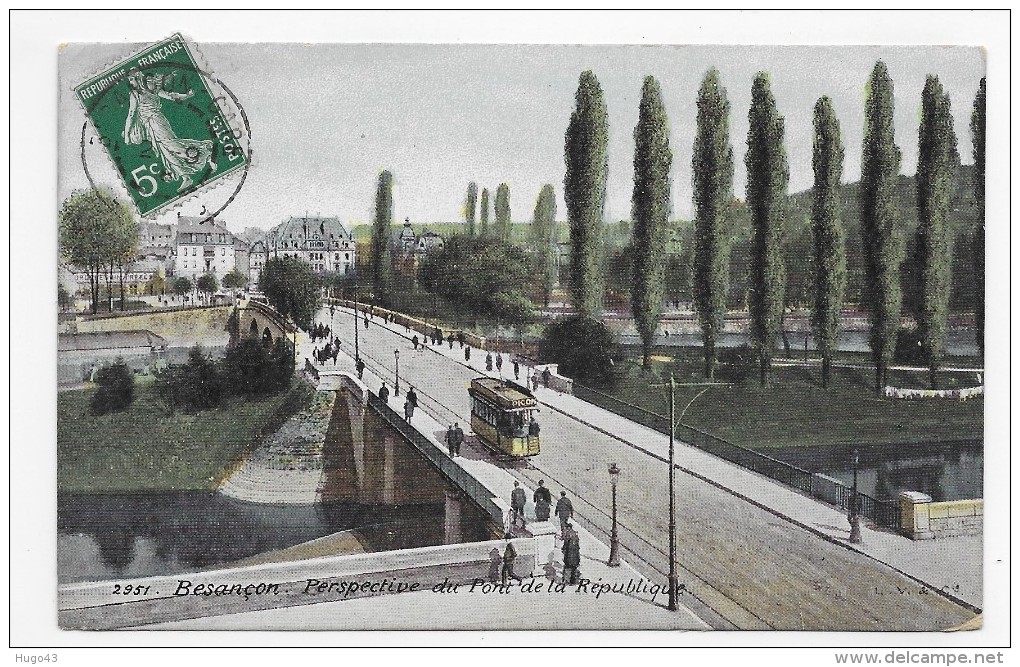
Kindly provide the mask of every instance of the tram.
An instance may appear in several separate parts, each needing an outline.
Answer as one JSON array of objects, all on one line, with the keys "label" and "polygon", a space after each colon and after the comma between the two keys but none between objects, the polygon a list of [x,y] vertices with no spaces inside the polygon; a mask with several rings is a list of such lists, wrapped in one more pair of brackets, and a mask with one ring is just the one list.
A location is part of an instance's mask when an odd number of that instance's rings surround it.
[{"label": "tram", "polygon": [[539,427],[535,419],[538,403],[533,394],[526,388],[510,381],[487,377],[472,379],[469,390],[471,405],[471,426],[474,432],[485,445],[504,455],[516,458],[530,457],[540,453]]}]

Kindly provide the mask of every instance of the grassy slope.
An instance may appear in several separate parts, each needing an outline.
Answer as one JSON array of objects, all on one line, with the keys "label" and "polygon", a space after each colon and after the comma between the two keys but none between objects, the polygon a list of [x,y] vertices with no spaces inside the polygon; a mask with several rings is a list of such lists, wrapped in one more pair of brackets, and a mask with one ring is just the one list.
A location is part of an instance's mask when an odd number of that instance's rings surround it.
[{"label": "grassy slope", "polygon": [[[800,368],[776,368],[773,387],[764,390],[753,376],[743,383],[732,386],[714,386],[696,400],[685,416],[683,423],[735,443],[755,449],[857,443],[908,443],[975,439],[982,436],[984,400],[980,398],[963,401],[937,400],[900,400],[877,398],[872,391],[873,374],[871,370],[834,369],[834,381],[828,390],[820,388],[820,370]],[[663,415],[668,414],[668,391],[665,387],[649,388],[649,384],[662,384],[673,370],[678,383],[702,382],[699,360],[686,357],[673,365],[660,356],[649,373],[641,370],[639,361],[631,360],[620,365],[618,385],[611,393],[617,397]],[[677,389],[676,409],[677,415],[704,386],[688,386]],[[923,378],[914,373],[894,372],[891,381],[898,386],[924,386]],[[973,378],[957,377],[961,384],[973,384]]]},{"label": "grassy slope", "polygon": [[66,492],[111,492],[214,489],[222,472],[265,433],[277,426],[311,397],[311,389],[305,383],[296,383],[292,390],[258,401],[231,400],[223,407],[194,415],[180,414],[168,416],[156,402],[152,384],[136,385],[136,399],[127,411],[96,417],[87,412],[93,389],[58,393],[58,490]]}]

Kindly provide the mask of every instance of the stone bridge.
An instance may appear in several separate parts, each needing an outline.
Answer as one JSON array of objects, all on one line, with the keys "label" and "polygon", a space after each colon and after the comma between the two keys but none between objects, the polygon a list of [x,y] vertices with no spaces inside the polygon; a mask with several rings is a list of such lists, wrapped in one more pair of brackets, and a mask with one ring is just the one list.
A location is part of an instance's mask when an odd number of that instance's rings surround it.
[{"label": "stone bridge", "polygon": [[278,339],[283,337],[293,342],[293,336],[297,329],[294,324],[290,323],[278,312],[268,305],[255,301],[248,301],[238,303],[236,312],[238,325],[236,334],[241,337],[257,338],[270,346]]}]

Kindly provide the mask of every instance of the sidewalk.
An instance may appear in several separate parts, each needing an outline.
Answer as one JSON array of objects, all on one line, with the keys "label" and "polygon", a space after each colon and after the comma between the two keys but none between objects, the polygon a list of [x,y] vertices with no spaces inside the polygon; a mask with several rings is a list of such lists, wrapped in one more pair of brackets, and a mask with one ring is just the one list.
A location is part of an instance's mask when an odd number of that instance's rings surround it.
[{"label": "sidewalk", "polygon": [[[874,530],[862,524],[863,544],[849,544],[849,526],[846,516],[835,508],[805,496],[772,480],[715,457],[678,440],[675,461],[681,469],[757,506],[806,529],[822,538],[873,558],[934,589],[976,607],[982,607],[982,535],[922,541],[915,541],[885,530]],[[535,395],[541,403],[606,434],[664,461],[668,455],[668,436],[569,395],[539,387]],[[452,350],[445,344],[425,347],[483,375],[499,377],[501,373],[484,371],[485,350],[473,350],[470,364],[464,361],[462,348],[455,344]],[[370,325],[383,327],[405,338],[410,338],[404,327],[385,323],[376,317]],[[504,355],[503,377],[514,377],[508,355]],[[351,313],[349,309],[337,308],[338,312]],[[527,370],[521,367],[522,383]]]},{"label": "sidewalk", "polygon": [[[503,595],[462,590],[453,595],[428,591],[230,614],[216,617],[143,626],[147,629],[238,629],[243,628],[284,629],[441,629],[670,629],[706,630],[711,627],[682,604],[678,613],[666,609],[665,581],[648,581],[625,561],[617,568],[608,567],[609,547],[574,521],[581,545],[580,585],[566,585],[563,591],[549,592],[550,583],[559,581],[562,564],[561,544],[557,538],[554,565],[532,581],[523,572],[524,582],[541,589],[537,591],[522,590],[519,584]],[[466,441],[462,446],[462,455],[452,461],[507,504],[517,477],[491,460],[487,451]],[[445,455],[446,445],[442,440],[447,428],[420,407],[409,422]],[[334,365],[332,361],[315,367],[324,375],[340,371],[356,376],[353,358],[343,349]],[[383,381],[367,367],[361,381],[376,395]],[[391,394],[388,404],[401,414],[406,388],[402,386],[401,396]],[[523,485],[529,498],[525,513],[530,523],[535,520],[531,489]],[[300,363],[311,355],[314,344],[309,341],[299,345]],[[378,318],[371,326],[383,326]],[[391,326],[393,332],[404,328]]]}]

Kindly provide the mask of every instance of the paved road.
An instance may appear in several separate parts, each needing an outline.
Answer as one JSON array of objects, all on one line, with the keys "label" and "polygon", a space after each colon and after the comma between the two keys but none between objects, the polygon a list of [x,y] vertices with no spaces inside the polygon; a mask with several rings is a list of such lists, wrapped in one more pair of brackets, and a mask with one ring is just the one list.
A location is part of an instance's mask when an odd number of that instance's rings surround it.
[{"label": "paved road", "polygon": [[[677,471],[680,580],[691,592],[684,601],[715,627],[741,629],[910,631],[946,629],[969,620],[973,612],[929,591],[889,567],[824,540],[798,526],[691,475]],[[562,488],[572,497],[580,521],[595,534],[608,534],[610,499],[607,468],[614,461],[623,469],[618,489],[623,556],[641,570],[664,580],[668,544],[667,479],[665,463],[554,410],[542,411],[542,454],[527,463],[517,463],[515,473],[533,486],[541,477],[557,496]],[[466,388],[476,372],[427,348],[414,351],[406,337],[380,327],[378,318],[360,332],[361,353],[372,370],[392,379],[396,349],[400,354],[401,391],[413,384],[423,406],[441,421],[470,421]],[[337,311],[334,327],[347,346],[354,333],[350,311]],[[485,357],[473,351],[472,362],[479,364]],[[467,450],[467,456],[480,456],[480,452]],[[321,321],[330,321],[325,311]]]}]

